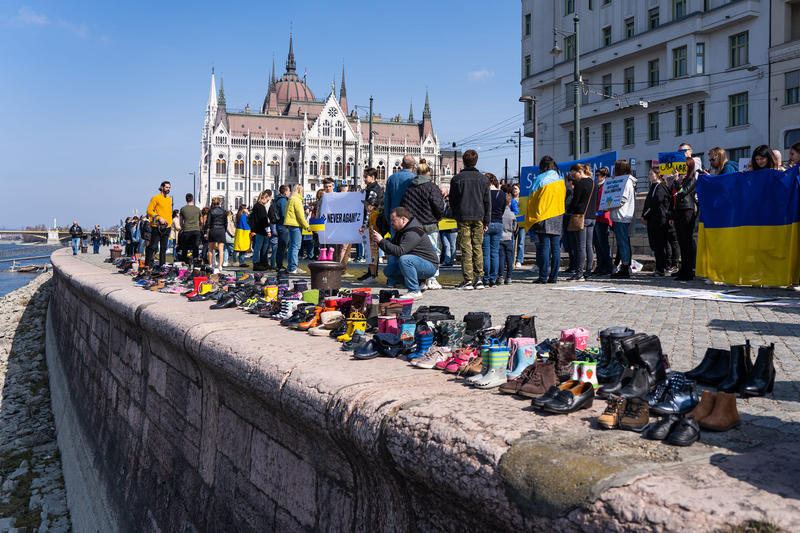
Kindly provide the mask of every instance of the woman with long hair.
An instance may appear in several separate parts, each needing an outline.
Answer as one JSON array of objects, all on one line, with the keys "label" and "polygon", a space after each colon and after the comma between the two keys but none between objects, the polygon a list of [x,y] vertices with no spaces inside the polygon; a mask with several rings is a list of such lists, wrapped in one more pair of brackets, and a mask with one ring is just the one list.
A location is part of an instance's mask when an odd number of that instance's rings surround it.
[{"label": "woman with long hair", "polygon": [[[208,253],[208,263],[217,274],[222,265],[224,258],[224,251],[226,230],[227,216],[226,212],[221,206],[222,198],[218,197],[212,199],[210,208],[206,217],[204,228],[208,233],[208,240],[209,244]],[[217,263],[214,262],[214,252],[217,251]]]},{"label": "woman with long hair", "polygon": [[656,265],[655,270],[650,276],[661,277],[666,276],[667,268],[667,238],[669,226],[669,216],[671,193],[664,179],[659,173],[658,168],[651,168],[648,176],[650,187],[644,203],[642,215],[642,222],[647,226],[648,239],[650,247],[654,251]]},{"label": "woman with long hair", "polygon": [[751,161],[751,167],[753,171],[765,169],[778,169],[778,164],[772,151],[767,145],[761,145],[756,147],[752,154]]},{"label": "woman with long hair", "polygon": [[251,243],[251,229],[248,220],[249,210],[243,203],[239,208],[236,215],[235,220],[236,227],[234,237],[234,259],[238,259],[238,263],[241,268],[246,266],[245,260],[246,254],[250,251]]},{"label": "woman with long hair", "polygon": [[[557,283],[557,277],[560,265],[560,244],[562,229],[562,221],[565,208],[566,187],[563,179],[559,174],[557,164],[551,156],[544,156],[539,163],[540,172],[534,179],[532,189],[534,193],[529,196],[525,221],[533,219],[532,229],[537,235],[537,253],[538,279],[533,283]],[[538,193],[539,190],[545,191],[549,194]]]},{"label": "woman with long hair", "polygon": [[710,174],[715,175],[719,175],[738,172],[738,163],[728,160],[726,152],[722,147],[715,147],[709,150],[708,156],[711,168],[710,170]]}]

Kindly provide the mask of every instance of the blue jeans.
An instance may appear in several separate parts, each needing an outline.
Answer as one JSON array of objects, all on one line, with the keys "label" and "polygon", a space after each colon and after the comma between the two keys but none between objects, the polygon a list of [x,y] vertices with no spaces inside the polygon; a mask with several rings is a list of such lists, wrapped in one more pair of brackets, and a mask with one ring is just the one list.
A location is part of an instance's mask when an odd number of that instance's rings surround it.
[{"label": "blue jeans", "polygon": [[611,253],[609,242],[609,225],[604,223],[596,222],[593,237],[597,260],[596,272],[599,274],[611,274],[613,267]]},{"label": "blue jeans", "polygon": [[362,244],[358,243],[356,247],[356,259],[359,260],[364,259],[364,248]]},{"label": "blue jeans", "polygon": [[288,248],[287,271],[295,271],[298,267],[298,258],[302,235],[300,226],[286,226],[289,238],[288,243]]},{"label": "blue jeans", "polygon": [[93,241],[93,253],[95,254],[99,254],[100,244],[101,246],[101,241],[97,240],[99,241]]},{"label": "blue jeans", "polygon": [[525,246],[525,238],[526,236],[524,226],[518,228],[517,233],[516,256],[515,261],[521,264],[524,260]]},{"label": "blue jeans", "polygon": [[419,279],[425,280],[433,276],[437,269],[435,265],[429,261],[418,256],[407,254],[397,258],[394,256],[396,260],[388,263],[384,270],[385,276],[396,283],[402,281],[410,292],[419,292]]},{"label": "blue jeans", "polygon": [[457,231],[453,230],[445,230],[440,232],[440,235],[442,243],[443,252],[441,258],[442,266],[451,266],[454,262],[456,251]]},{"label": "blue jeans", "polygon": [[500,239],[502,235],[502,223],[496,222],[491,222],[484,236],[482,246],[483,252],[484,274],[484,283],[495,282],[497,279],[499,268],[499,251]]},{"label": "blue jeans", "polygon": [[631,250],[629,236],[629,229],[630,223],[614,222],[612,227],[616,240],[622,264],[625,265],[631,265]]},{"label": "blue jeans", "polygon": [[266,235],[254,234],[253,245],[253,263],[266,264],[269,257],[268,252],[269,239]]},{"label": "blue jeans", "polygon": [[72,238],[71,240],[71,244],[73,251],[73,255],[74,255],[78,254],[80,246],[80,238]]},{"label": "blue jeans", "polygon": [[289,243],[289,231],[286,225],[277,225],[277,233],[278,237],[277,252],[275,267],[277,269],[283,268],[284,259]]},{"label": "blue jeans", "polygon": [[539,280],[544,281],[556,281],[560,265],[560,235],[544,234],[538,234],[537,249],[537,265],[539,269]]},{"label": "blue jeans", "polygon": [[514,266],[514,241],[512,240],[500,242],[498,275],[504,277],[509,280],[511,279],[511,273]]}]

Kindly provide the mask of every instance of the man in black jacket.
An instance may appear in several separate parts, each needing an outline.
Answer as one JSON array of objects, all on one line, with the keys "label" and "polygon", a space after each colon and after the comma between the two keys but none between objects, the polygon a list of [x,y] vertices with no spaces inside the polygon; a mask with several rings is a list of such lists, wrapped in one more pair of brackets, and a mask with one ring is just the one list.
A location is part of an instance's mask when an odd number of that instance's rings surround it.
[{"label": "man in black jacket", "polygon": [[373,229],[371,234],[372,238],[387,255],[393,256],[398,259],[384,267],[384,273],[392,286],[402,280],[408,289],[406,297],[416,299],[421,297],[419,281],[428,279],[434,275],[438,267],[439,260],[438,255],[426,234],[420,223],[416,221],[408,210],[402,207],[397,207],[391,212],[390,223],[395,235],[390,239],[384,239],[382,235]]},{"label": "man in black jacket", "polygon": [[71,236],[71,242],[73,250],[73,255],[77,255],[79,248],[81,244],[81,240],[83,236],[82,228],[78,225],[77,221],[73,221],[73,225],[69,228],[69,232]]},{"label": "man in black jacket", "polygon": [[91,239],[93,246],[93,254],[99,254],[99,249],[101,244],[102,238],[102,233],[98,224],[93,229],[91,233]]},{"label": "man in black jacket", "polygon": [[482,281],[484,271],[482,246],[484,234],[490,224],[491,210],[489,182],[485,175],[475,168],[478,158],[477,152],[471,149],[464,152],[463,157],[464,168],[451,180],[449,196],[453,217],[458,222],[458,243],[462,253],[462,273],[464,281],[455,288],[464,290],[481,289],[485,288]]},{"label": "man in black jacket", "polygon": [[261,192],[252,210],[250,226],[251,230],[254,234],[253,253],[253,271],[262,271],[266,270],[269,255],[268,252],[269,239],[271,236],[267,204],[271,205],[271,190],[267,189]]}]

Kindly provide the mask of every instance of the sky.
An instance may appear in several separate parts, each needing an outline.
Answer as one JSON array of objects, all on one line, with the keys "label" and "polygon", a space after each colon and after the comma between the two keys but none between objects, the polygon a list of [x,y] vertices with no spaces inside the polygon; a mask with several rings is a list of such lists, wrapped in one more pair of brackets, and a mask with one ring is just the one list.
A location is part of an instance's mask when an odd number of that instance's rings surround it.
[{"label": "sky", "polygon": [[[143,211],[162,180],[171,180],[176,206],[192,188],[192,171],[196,171],[200,154],[200,137],[212,66],[223,81],[228,109],[260,108],[274,56],[278,77],[284,72],[291,27],[298,73],[308,72],[308,84],[318,99],[326,96],[334,79],[338,87],[344,65],[349,105],[368,106],[372,94],[375,114],[407,116],[412,100],[416,119],[421,119],[426,88],[429,92],[434,129],[443,148],[459,141],[459,149],[478,148],[480,169],[504,176],[504,158],[508,158],[509,176],[516,174],[517,148],[511,140],[522,123],[523,104],[519,103],[520,3],[506,0],[490,4],[473,0],[407,0],[401,3],[354,0],[290,2],[154,2],[0,1],[0,99],[5,105],[1,140],[6,159],[0,167],[0,182],[7,203],[0,211],[0,228],[10,229],[39,224],[67,225],[75,218],[84,226],[114,224],[135,210]],[[523,137],[522,165],[531,164],[531,140]]]}]

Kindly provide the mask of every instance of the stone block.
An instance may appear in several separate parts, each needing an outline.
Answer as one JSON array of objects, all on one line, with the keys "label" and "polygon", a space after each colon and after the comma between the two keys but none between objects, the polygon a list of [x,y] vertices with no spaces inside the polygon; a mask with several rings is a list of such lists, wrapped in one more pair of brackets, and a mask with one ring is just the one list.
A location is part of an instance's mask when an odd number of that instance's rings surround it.
[{"label": "stone block", "polygon": [[216,446],[218,451],[226,456],[237,469],[245,472],[249,471],[250,463],[250,457],[251,435],[253,430],[251,426],[235,413],[223,405],[219,406],[219,416],[218,429],[216,439]]},{"label": "stone block", "polygon": [[163,397],[166,397],[166,382],[167,366],[162,360],[157,357],[149,357],[148,368],[148,385],[154,389],[157,393]]}]

